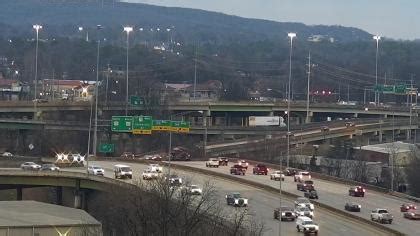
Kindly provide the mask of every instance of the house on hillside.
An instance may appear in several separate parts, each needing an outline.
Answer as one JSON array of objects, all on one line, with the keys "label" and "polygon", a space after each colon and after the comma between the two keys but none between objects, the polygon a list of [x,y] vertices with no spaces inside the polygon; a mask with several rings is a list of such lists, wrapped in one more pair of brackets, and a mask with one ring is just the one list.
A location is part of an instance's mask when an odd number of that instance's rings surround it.
[{"label": "house on hillside", "polygon": [[221,94],[222,88],[222,83],[217,80],[211,80],[204,83],[196,84],[195,89],[193,84],[187,83],[178,84],[174,83],[164,83],[161,92],[161,102],[168,102],[172,101],[185,102],[190,102],[194,101],[201,102],[210,102],[219,100]]},{"label": "house on hillside", "polygon": [[42,94],[45,94],[45,98],[52,99],[61,99],[65,100],[69,99],[74,100],[90,100],[94,93],[95,81],[90,81],[68,80],[54,80],[46,79],[42,81],[44,86],[41,85],[44,90]]},{"label": "house on hillside", "polygon": [[2,77],[0,77],[0,100],[19,100],[20,96],[21,96],[23,91],[23,87],[21,83],[18,81],[17,80],[5,79]]}]

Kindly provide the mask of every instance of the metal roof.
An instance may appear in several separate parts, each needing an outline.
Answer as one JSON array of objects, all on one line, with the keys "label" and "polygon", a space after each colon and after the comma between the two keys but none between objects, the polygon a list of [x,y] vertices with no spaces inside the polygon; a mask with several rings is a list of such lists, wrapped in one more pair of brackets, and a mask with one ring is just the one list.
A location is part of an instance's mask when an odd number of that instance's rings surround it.
[{"label": "metal roof", "polygon": [[0,227],[17,227],[48,226],[66,226],[89,225],[99,225],[102,224],[83,210],[68,207],[33,201],[0,201]]}]

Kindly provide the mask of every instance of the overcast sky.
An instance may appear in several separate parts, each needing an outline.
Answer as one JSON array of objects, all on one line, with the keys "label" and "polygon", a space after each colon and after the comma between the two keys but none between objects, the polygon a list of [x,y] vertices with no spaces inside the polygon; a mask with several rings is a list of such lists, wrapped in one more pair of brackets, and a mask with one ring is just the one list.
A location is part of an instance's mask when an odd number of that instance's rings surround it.
[{"label": "overcast sky", "polygon": [[278,21],[300,22],[311,25],[315,24],[336,25],[351,26],[363,29],[373,34],[378,34],[397,39],[409,39],[420,38],[420,0],[121,0],[128,2],[135,2],[166,6],[172,6],[194,8],[225,13],[244,17],[273,20]]}]

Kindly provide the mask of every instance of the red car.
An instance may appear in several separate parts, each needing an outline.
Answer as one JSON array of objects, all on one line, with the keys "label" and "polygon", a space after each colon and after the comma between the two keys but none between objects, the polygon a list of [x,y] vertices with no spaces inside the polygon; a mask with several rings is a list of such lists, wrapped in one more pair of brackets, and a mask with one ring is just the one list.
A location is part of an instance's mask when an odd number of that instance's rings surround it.
[{"label": "red car", "polygon": [[403,217],[408,219],[415,220],[420,220],[420,212],[418,211],[408,211],[403,213]]},{"label": "red car", "polygon": [[253,169],[253,174],[262,175],[267,175],[269,170],[265,165],[261,164],[257,164]]},{"label": "red car", "polygon": [[350,187],[349,192],[349,196],[362,197],[364,197],[366,190],[361,186],[352,186],[354,187]]},{"label": "red car", "polygon": [[417,208],[414,204],[410,203],[406,203],[402,204],[400,208],[401,212],[406,212],[412,210],[416,210]]},{"label": "red car", "polygon": [[230,172],[231,174],[238,175],[245,175],[246,171],[246,168],[238,164],[235,164],[235,165],[231,167]]}]

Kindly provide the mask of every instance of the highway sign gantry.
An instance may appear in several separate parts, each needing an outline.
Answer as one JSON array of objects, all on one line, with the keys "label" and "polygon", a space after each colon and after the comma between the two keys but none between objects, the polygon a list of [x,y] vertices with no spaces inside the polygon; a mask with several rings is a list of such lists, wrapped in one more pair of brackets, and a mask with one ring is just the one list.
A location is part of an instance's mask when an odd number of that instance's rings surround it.
[{"label": "highway sign gantry", "polygon": [[132,130],[133,117],[131,116],[112,116],[111,130],[115,132],[131,132]]},{"label": "highway sign gantry", "polygon": [[133,117],[132,132],[134,134],[151,134],[152,132],[153,121],[151,116],[135,116]]},{"label": "highway sign gantry", "polygon": [[171,121],[169,120],[153,120],[153,123],[152,130],[157,131],[170,131],[171,129]]}]

